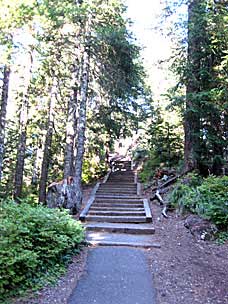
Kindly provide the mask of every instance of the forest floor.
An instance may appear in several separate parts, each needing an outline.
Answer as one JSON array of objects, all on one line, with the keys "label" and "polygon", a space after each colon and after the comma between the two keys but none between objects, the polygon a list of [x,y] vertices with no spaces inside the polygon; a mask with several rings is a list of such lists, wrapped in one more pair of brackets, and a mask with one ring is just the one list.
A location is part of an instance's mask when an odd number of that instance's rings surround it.
[{"label": "forest floor", "polygon": [[149,249],[148,253],[151,271],[152,271],[157,295],[157,304],[228,304],[228,243],[219,246],[215,241],[198,241],[193,236],[184,226],[185,217],[177,217],[174,211],[167,214],[170,216],[167,219],[161,216],[161,208],[157,202],[153,201],[151,205],[153,216],[154,226],[156,230],[155,235],[161,244],[161,249]]},{"label": "forest floor", "polygon": [[[149,265],[153,276],[157,297],[157,304],[228,304],[228,243],[219,246],[215,241],[197,241],[184,226],[185,217],[177,217],[175,212],[169,214],[168,220],[161,216],[161,208],[155,200],[151,205],[153,216],[154,226],[156,230],[155,234],[156,240],[160,241],[161,249],[147,249]],[[66,304],[69,297],[72,291],[76,286],[79,279],[84,272],[84,268],[86,264],[88,248],[84,248],[79,255],[74,258],[68,269],[66,274],[60,278],[55,286],[48,286],[37,292],[30,297],[16,300],[13,304]],[[92,187],[84,187],[84,204],[89,197]]]}]

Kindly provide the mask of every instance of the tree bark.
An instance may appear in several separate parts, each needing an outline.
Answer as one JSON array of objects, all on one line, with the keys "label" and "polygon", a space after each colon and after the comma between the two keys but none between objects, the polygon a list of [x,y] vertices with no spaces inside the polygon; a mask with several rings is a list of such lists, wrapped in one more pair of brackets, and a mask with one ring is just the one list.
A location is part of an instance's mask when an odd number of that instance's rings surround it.
[{"label": "tree bark", "polygon": [[73,93],[74,96],[69,100],[68,107],[67,121],[66,138],[65,154],[64,163],[64,179],[68,177],[69,176],[73,176],[74,170],[74,157],[75,137],[76,135],[75,130],[75,126],[77,118],[76,117],[77,97],[77,92],[75,89]]},{"label": "tree bark", "polygon": [[51,91],[48,108],[48,114],[47,125],[46,127],[47,131],[45,139],[43,154],[43,159],[42,163],[40,180],[39,187],[39,203],[43,203],[46,204],[46,189],[48,176],[48,172],[50,161],[51,149],[53,132],[54,128],[54,111],[56,99],[55,93],[56,95],[56,84],[53,84]]},{"label": "tree bark", "polygon": [[[78,79],[80,70],[78,67],[77,70],[74,72],[72,96],[69,100],[68,105],[67,118],[66,139],[65,153],[64,162],[64,179],[65,179],[70,176],[73,176],[75,171],[74,163],[75,153],[76,140],[77,126],[77,117],[78,95]],[[79,65],[78,61],[76,65]]]},{"label": "tree bark", "polygon": [[197,160],[197,153],[199,149],[199,141],[200,123],[200,119],[198,111],[199,110],[193,95],[199,92],[199,81],[200,59],[199,55],[200,53],[200,43],[199,38],[196,32],[197,19],[199,16],[197,12],[197,7],[201,2],[198,0],[193,0],[189,2],[188,13],[188,51],[188,65],[186,91],[186,107],[184,119],[185,142],[184,147],[184,171],[187,172],[197,168],[198,165]]},{"label": "tree bark", "polygon": [[19,138],[18,147],[16,161],[15,177],[14,184],[14,199],[17,199],[16,200],[21,197],[22,193],[23,181],[24,165],[26,148],[27,130],[28,115],[29,99],[29,91],[30,81],[32,73],[33,56],[32,51],[32,49],[29,53],[28,73],[25,76],[25,84],[24,88],[23,97],[20,114],[20,120],[19,118],[20,126]]},{"label": "tree bark", "polygon": [[37,147],[35,151],[34,161],[33,165],[33,169],[31,183],[32,186],[37,187],[39,181],[39,177],[41,169],[41,162],[43,154],[42,147],[42,140],[38,139],[37,143]]},{"label": "tree bark", "polygon": [[2,94],[1,101],[0,120],[0,182],[1,182],[3,166],[4,149],[5,129],[6,123],[7,105],[8,101],[9,83],[10,69],[9,65],[6,64],[4,67],[3,75],[3,79]]},{"label": "tree bark", "polygon": [[72,207],[70,208],[72,213],[76,213],[80,210],[82,201],[82,187],[81,183],[82,175],[82,169],[85,146],[85,140],[86,120],[87,98],[88,94],[89,72],[90,63],[89,50],[85,49],[84,51],[82,65],[82,72],[80,89],[79,112],[78,124],[77,133],[77,152],[75,162],[75,171],[74,180],[75,194],[74,203]]}]

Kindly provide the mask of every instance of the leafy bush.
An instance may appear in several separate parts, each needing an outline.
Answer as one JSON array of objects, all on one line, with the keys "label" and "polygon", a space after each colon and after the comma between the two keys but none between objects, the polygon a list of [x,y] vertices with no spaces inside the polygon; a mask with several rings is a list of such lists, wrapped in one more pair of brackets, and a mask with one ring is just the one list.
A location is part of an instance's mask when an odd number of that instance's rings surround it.
[{"label": "leafy bush", "polygon": [[151,180],[153,177],[155,173],[155,169],[159,167],[160,164],[157,159],[153,159],[151,158],[147,160],[143,163],[143,166],[141,172],[139,174],[140,180],[144,183],[145,183]]},{"label": "leafy bush", "polygon": [[87,184],[99,178],[105,174],[108,170],[107,164],[103,161],[95,158],[90,158],[92,159],[84,159],[83,165],[82,180],[83,182]]},{"label": "leafy bush", "polygon": [[193,212],[198,214],[205,218],[210,220],[220,227],[227,227],[228,223],[228,177],[217,177],[211,176],[205,179],[204,179],[201,185],[193,184],[178,184],[171,194],[170,200],[171,204],[185,207]]},{"label": "leafy bush", "polygon": [[196,173],[189,173],[187,176],[179,181],[174,189],[171,194],[169,199],[172,206],[178,206],[179,209],[183,211],[183,209],[187,209],[193,211],[195,204],[192,200],[187,198],[190,196],[191,197],[196,187],[201,185],[202,183],[202,178]]},{"label": "leafy bush", "polygon": [[23,287],[27,288],[32,286],[39,281],[39,277],[43,275],[47,275],[54,272],[63,267],[73,253],[78,249],[79,245],[84,240],[84,233],[81,225],[73,219],[65,212],[54,209],[49,209],[43,206],[32,206],[25,203],[17,204],[13,201],[1,203],[1,218],[0,227],[1,231],[0,248],[0,274],[1,278],[0,283],[0,294],[5,293],[5,296],[15,294],[19,289]]},{"label": "leafy bush", "polygon": [[220,245],[225,244],[228,240],[228,231],[221,231],[223,232],[219,232],[217,238],[217,243]]}]

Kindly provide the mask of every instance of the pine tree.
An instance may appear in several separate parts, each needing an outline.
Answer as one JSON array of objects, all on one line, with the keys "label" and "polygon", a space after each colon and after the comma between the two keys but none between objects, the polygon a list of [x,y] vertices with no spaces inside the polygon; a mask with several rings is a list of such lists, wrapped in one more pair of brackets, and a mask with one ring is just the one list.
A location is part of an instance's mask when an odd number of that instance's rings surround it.
[{"label": "pine tree", "polygon": [[18,146],[17,152],[16,163],[15,173],[14,188],[14,198],[17,199],[21,197],[22,195],[23,180],[24,166],[26,149],[27,129],[28,120],[29,102],[29,89],[32,75],[33,55],[33,50],[30,50],[28,56],[29,58],[27,68],[26,66],[27,70],[25,73],[24,84],[23,90],[20,94],[21,101],[20,108],[20,115],[19,122],[20,126]]},{"label": "pine tree", "polygon": [[3,76],[2,95],[1,99],[0,116],[0,181],[1,181],[3,166],[4,145],[5,139],[6,116],[6,113],[8,101],[9,86],[10,66],[7,64],[6,63],[3,69]]},{"label": "pine tree", "polygon": [[49,163],[50,165],[51,151],[52,141],[54,125],[54,113],[56,100],[56,96],[57,86],[54,78],[53,83],[52,87],[51,85],[49,100],[48,105],[48,114],[46,126],[46,133],[43,152],[43,156],[41,172],[39,188],[39,202],[42,203],[46,203],[46,190],[48,175]]}]

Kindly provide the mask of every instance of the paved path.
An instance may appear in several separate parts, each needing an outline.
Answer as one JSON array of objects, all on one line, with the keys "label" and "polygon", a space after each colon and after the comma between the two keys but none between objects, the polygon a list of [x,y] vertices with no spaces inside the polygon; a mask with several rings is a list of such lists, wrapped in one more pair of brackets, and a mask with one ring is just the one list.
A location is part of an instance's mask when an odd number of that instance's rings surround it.
[{"label": "paved path", "polygon": [[155,292],[152,283],[152,277],[149,270],[145,252],[143,250],[139,249],[123,247],[99,247],[89,251],[86,273],[83,275],[68,301],[68,304],[151,304],[155,304]]}]

